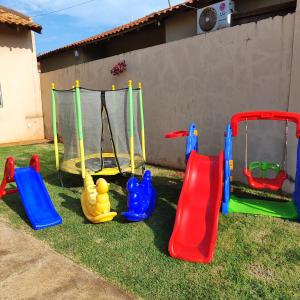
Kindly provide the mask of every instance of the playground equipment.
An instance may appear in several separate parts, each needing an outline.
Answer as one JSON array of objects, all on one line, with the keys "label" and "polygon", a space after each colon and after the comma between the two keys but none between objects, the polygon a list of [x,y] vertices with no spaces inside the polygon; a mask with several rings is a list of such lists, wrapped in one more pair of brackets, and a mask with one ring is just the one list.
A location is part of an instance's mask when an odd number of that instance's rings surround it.
[{"label": "playground equipment", "polygon": [[[57,225],[62,223],[62,220],[56,211],[48,193],[46,187],[40,174],[40,167],[39,158],[37,155],[33,155],[29,163],[29,167],[19,168],[15,168],[15,165],[13,157],[8,157],[5,166],[3,179],[0,188],[0,199],[6,195],[17,193],[19,191],[25,211],[32,225],[33,229],[37,230]],[[7,189],[5,185],[15,182],[18,188]]]},{"label": "playground equipment", "polygon": [[[259,161],[251,162],[248,167],[248,119],[253,120],[260,119],[264,119],[266,118],[261,116],[260,112],[251,112],[249,113],[238,113],[232,117],[232,122],[237,123],[242,121],[246,121],[245,134],[245,162],[244,175],[246,176],[248,183],[252,188],[261,190],[264,189],[268,189],[274,191],[281,189],[284,182],[288,177],[286,171],[281,169],[280,165],[278,163],[274,163]],[[288,121],[286,119],[285,134],[285,141],[284,158],[283,163],[284,169],[286,168],[287,150],[288,125]],[[271,178],[267,178],[267,174],[270,170],[275,172],[275,177]],[[253,174],[256,169],[260,170],[261,176],[256,178]]]},{"label": "playground equipment", "polygon": [[198,151],[198,131],[195,123],[191,123],[188,131],[183,130],[167,133],[164,137],[169,139],[172,138],[187,137],[186,140],[186,162],[187,164],[190,155],[193,150],[196,151]]},{"label": "playground equipment", "polygon": [[204,156],[192,151],[187,166],[182,189],[178,203],[174,227],[169,243],[168,249],[171,256],[193,262],[198,262],[207,263],[211,261],[213,256],[217,236],[218,224],[218,218],[222,195],[223,167],[223,152],[221,151],[218,156]]},{"label": "playground equipment", "polygon": [[109,192],[109,185],[104,178],[99,178],[95,185],[91,175],[87,174],[84,180],[84,190],[81,197],[81,204],[84,214],[89,221],[93,223],[99,223],[111,221],[117,214],[116,212],[110,212],[110,204],[108,192]]},{"label": "playground equipment", "polygon": [[[300,215],[300,154],[299,150],[300,126],[300,114],[296,113],[276,111],[256,111],[250,112],[238,113],[233,116],[229,125],[227,126],[225,136],[225,141],[224,180],[224,188],[222,206],[222,213],[227,214],[233,212],[265,215],[290,219],[297,219]],[[295,189],[293,196],[293,201],[282,202],[256,199],[247,199],[231,195],[231,186],[230,179],[233,171],[232,146],[232,137],[238,136],[238,127],[240,122],[246,122],[246,127],[245,164],[244,173],[250,186],[255,189],[265,189],[273,191],[279,190],[288,176],[285,170],[286,166],[287,146],[288,122],[292,122],[296,124],[296,136],[298,139],[298,148],[296,172]],[[278,163],[261,161],[255,162],[251,162],[248,166],[247,149],[248,144],[247,139],[248,126],[247,125],[248,121],[254,121],[256,120],[266,120],[281,121],[286,122],[284,158],[283,163],[284,169],[282,169]],[[270,170],[275,171],[275,177],[267,179],[266,174]],[[253,175],[253,170],[257,168],[261,170],[261,174],[258,178]]]},{"label": "playground equipment", "polygon": [[186,157],[188,160],[182,189],[178,203],[173,231],[170,239],[168,248],[169,252],[172,257],[194,262],[209,263],[212,259],[217,236],[219,208],[221,203],[222,195],[223,167],[223,151],[220,152],[218,156],[208,156],[200,155],[196,152],[198,148],[198,132],[194,123],[191,123],[188,134],[183,135],[179,135],[178,132],[166,134],[165,137],[170,138],[184,136],[188,136],[186,146]]},{"label": "playground equipment", "polygon": [[127,183],[128,199],[128,211],[121,214],[129,221],[137,222],[143,220],[148,219],[153,212],[155,208],[157,194],[156,190],[152,187],[152,178],[150,170],[146,170],[140,183],[139,183],[137,178],[133,177],[129,179]]},{"label": "playground equipment", "polygon": [[[116,90],[114,85],[110,91],[91,90],[80,87],[79,81],[76,81],[76,86],[69,90],[56,90],[54,84],[52,84],[52,115],[55,153],[56,169],[60,172],[62,171],[73,174],[81,174],[84,179],[86,174],[95,175],[115,175],[119,173],[129,173],[134,174],[136,168],[144,167],[146,159],[143,104],[142,86],[140,82],[137,89],[133,89],[132,85],[132,81],[129,81],[128,88]],[[64,145],[64,153],[60,161],[58,149],[58,133],[60,134]]]},{"label": "playground equipment", "polygon": [[[230,123],[226,128],[224,152],[220,152],[218,156],[205,156],[197,154],[195,144],[192,152],[188,152],[188,146],[186,153],[189,157],[183,185],[178,204],[175,222],[168,249],[172,257],[194,262],[208,263],[212,260],[217,237],[219,209],[222,203],[222,212],[226,214],[233,212],[258,214],[291,219],[300,219],[300,114],[276,111],[260,111],[240,113],[233,116]],[[272,120],[297,123],[296,136],[298,140],[297,160],[295,182],[295,190],[293,194],[293,201],[279,202],[269,200],[251,199],[243,199],[231,194],[231,173],[233,169],[232,146],[232,137],[238,136],[238,126],[239,122],[252,120]],[[253,162],[245,165],[245,174],[250,186],[260,189],[279,190],[287,176],[286,172],[277,163],[261,162]],[[174,137],[187,136],[183,131],[167,134],[166,138]],[[254,177],[251,172],[256,168],[262,169],[262,177]],[[267,178],[265,172],[271,169],[276,172],[275,178]],[[286,144],[287,142],[287,128],[286,130]],[[246,173],[247,169],[251,174]],[[247,152],[245,156],[247,161]]]}]

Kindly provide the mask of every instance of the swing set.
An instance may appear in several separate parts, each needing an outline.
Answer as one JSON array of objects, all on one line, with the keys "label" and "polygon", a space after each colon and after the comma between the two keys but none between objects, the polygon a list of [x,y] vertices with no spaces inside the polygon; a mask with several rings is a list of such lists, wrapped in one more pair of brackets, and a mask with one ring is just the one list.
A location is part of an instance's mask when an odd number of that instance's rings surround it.
[{"label": "swing set", "polygon": [[[281,189],[284,182],[288,177],[286,172],[287,154],[287,149],[288,127],[288,120],[285,121],[285,134],[284,155],[284,159],[282,164],[283,168],[282,169],[279,163],[261,161],[257,161],[251,162],[248,166],[248,118],[245,119],[246,124],[245,129],[245,162],[244,175],[246,176],[248,183],[252,188],[260,190],[264,190],[264,189],[273,191],[277,191]],[[269,171],[275,172],[275,177],[269,178],[266,176],[271,172]],[[254,176],[255,169],[260,171],[260,176]],[[245,113],[242,114],[245,116]]]},{"label": "swing set", "polygon": [[[225,156],[224,167],[224,188],[222,208],[222,212],[226,214],[233,212],[258,214],[267,215],[291,219],[297,219],[299,215],[298,207],[300,211],[300,144],[300,114],[296,113],[276,111],[256,111],[254,112],[248,112],[238,113],[233,116],[230,124],[226,127],[224,155]],[[231,182],[232,178],[231,174],[233,170],[232,147],[232,137],[238,136],[239,126],[240,122],[246,122],[245,131],[245,161],[244,174],[250,187],[257,190],[262,190],[277,191],[281,189],[285,181],[288,177],[286,169],[287,165],[287,151],[288,129],[288,123],[292,122],[296,124],[296,136],[298,139],[298,146],[295,187],[295,191],[293,195],[293,201],[282,202],[254,199],[243,199],[231,194]],[[248,163],[248,121],[255,121],[257,120],[266,120],[281,121],[285,122],[285,133],[284,156],[282,166],[276,162],[256,161]],[[268,176],[270,172],[276,173],[273,177]],[[258,169],[259,175],[254,176]]]}]

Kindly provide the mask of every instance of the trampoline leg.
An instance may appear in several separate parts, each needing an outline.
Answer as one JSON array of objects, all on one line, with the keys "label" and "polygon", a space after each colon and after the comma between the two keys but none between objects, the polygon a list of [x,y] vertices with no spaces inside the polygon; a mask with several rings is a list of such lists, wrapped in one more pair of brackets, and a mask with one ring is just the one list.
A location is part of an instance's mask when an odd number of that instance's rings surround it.
[{"label": "trampoline leg", "polygon": [[64,188],[62,174],[60,170],[59,169],[58,176],[58,177],[61,187]]},{"label": "trampoline leg", "polygon": [[142,174],[143,176],[146,168],[144,163],[142,166]]}]

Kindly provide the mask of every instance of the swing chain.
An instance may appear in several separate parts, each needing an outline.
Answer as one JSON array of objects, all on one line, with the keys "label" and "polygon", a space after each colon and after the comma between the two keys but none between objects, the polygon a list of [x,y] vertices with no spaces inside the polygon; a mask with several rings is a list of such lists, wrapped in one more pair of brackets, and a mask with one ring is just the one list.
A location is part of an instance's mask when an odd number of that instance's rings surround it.
[{"label": "swing chain", "polygon": [[246,118],[245,133],[245,168],[248,168],[248,121]]},{"label": "swing chain", "polygon": [[287,154],[288,138],[289,129],[288,126],[288,122],[286,119],[285,130],[285,140],[284,151],[283,166],[283,170],[286,171],[287,171]]}]

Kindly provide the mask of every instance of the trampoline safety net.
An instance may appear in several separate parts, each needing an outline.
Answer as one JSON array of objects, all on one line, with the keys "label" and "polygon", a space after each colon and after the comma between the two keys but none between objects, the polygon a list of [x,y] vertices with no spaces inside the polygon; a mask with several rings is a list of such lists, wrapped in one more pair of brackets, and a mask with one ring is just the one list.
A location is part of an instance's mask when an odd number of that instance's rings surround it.
[{"label": "trampoline safety net", "polygon": [[[128,89],[112,91],[97,91],[80,88],[80,104],[84,150],[85,168],[87,173],[95,175],[112,175],[131,171],[130,152],[130,117]],[[64,145],[64,153],[60,160],[60,169],[66,172],[76,174],[81,174],[81,158],[79,137],[80,115],[77,110],[75,90],[55,90],[57,122],[58,133]],[[139,90],[133,89],[133,108],[134,130],[134,160],[135,168],[141,167],[144,163],[140,137],[139,94]]]}]

